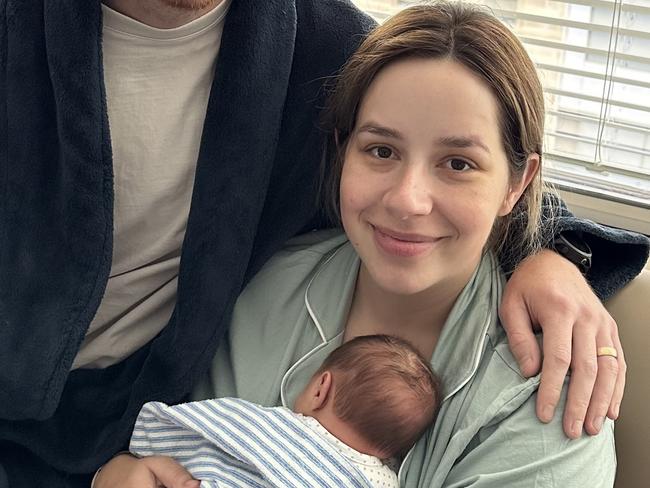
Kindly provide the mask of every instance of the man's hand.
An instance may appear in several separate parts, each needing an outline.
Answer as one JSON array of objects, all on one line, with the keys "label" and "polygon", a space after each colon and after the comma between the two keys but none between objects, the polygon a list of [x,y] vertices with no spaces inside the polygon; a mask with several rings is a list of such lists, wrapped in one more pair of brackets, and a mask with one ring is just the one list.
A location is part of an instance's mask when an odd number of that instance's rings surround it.
[{"label": "man's hand", "polygon": [[[600,431],[605,415],[613,420],[617,418],[624,390],[626,365],[616,323],[595,295],[575,265],[549,249],[523,260],[506,285],[499,314],[508,336],[510,347],[525,377],[536,375],[541,368],[542,373],[536,408],[539,419],[548,423],[553,417],[567,371],[571,367],[571,375],[562,427],[569,438],[579,438],[583,428],[590,434],[595,435]],[[619,357],[595,355],[598,347],[614,347]],[[533,328],[543,330],[543,359],[533,332]]]},{"label": "man's hand", "polygon": [[139,459],[124,453],[115,457],[104,466],[98,474],[92,488],[156,488],[160,487],[171,488],[199,488],[200,482],[196,480],[179,464],[170,457],[154,456]]}]

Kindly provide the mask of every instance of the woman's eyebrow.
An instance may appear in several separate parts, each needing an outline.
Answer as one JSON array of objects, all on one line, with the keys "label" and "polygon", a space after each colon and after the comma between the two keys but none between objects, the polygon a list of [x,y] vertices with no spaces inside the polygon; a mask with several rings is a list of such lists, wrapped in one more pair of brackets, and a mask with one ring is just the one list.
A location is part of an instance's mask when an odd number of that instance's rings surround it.
[{"label": "woman's eyebrow", "polygon": [[491,153],[487,145],[477,136],[472,135],[470,136],[454,136],[444,137],[437,140],[437,143],[440,145],[457,148],[466,148],[477,147],[483,150],[489,154]]},{"label": "woman's eyebrow", "polygon": [[373,122],[369,122],[358,128],[357,133],[367,132],[372,134],[377,135],[399,139],[404,139],[403,135],[398,131],[394,129],[377,124]]},{"label": "woman's eyebrow", "polygon": [[[456,148],[466,148],[477,147],[491,155],[491,152],[487,145],[483,142],[479,136],[471,135],[469,136],[449,136],[440,138],[435,142],[439,145]],[[373,122],[370,122],[363,125],[357,129],[356,133],[363,133],[363,132],[401,140],[405,138],[399,131]]]}]

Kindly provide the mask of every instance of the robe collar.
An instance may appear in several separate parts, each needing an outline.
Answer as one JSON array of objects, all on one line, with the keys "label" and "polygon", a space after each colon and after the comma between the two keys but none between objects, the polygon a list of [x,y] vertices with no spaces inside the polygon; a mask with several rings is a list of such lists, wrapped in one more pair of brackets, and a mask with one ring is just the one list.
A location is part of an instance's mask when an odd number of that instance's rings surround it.
[{"label": "robe collar", "polygon": [[[450,398],[469,382],[476,372],[484,352],[487,340],[497,334],[498,323],[497,306],[501,293],[502,284],[497,261],[491,253],[487,253],[458,297],[445,323],[431,359],[431,366],[440,378],[443,385],[443,402]],[[321,264],[308,285],[305,295],[305,304],[311,319],[311,323],[319,332],[323,341],[294,365],[286,374],[282,384],[282,399],[285,406],[291,407],[300,392],[328,354],[342,343],[344,329],[356,284],[360,262],[358,255],[351,244],[347,240],[334,250]]]}]

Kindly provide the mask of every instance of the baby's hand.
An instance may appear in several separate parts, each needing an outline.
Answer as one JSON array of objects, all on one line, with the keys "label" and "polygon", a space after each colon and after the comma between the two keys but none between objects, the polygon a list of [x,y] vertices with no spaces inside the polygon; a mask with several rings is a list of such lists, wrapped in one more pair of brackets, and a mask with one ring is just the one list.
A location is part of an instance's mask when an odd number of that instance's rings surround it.
[{"label": "baby's hand", "polygon": [[160,456],[145,457],[140,459],[127,454],[117,456],[107,463],[97,475],[92,488],[157,488],[161,486],[168,488],[199,488],[200,482],[193,479],[189,472],[173,459],[168,457]]}]

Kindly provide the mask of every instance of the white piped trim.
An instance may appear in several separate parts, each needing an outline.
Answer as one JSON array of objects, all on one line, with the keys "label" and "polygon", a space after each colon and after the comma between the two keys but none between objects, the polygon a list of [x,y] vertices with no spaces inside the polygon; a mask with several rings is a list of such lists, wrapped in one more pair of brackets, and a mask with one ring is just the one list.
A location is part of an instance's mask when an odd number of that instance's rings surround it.
[{"label": "white piped trim", "polygon": [[[292,410],[292,406],[289,406],[286,400],[285,394],[286,384],[287,378],[291,375],[294,370],[310,357],[328,344],[328,340],[318,345],[308,352],[291,366],[284,375],[281,382],[280,389],[281,401],[283,406]],[[332,338],[332,341],[344,333],[342,332]]]},{"label": "white piped trim", "polygon": [[491,322],[492,314],[491,312],[487,318],[482,330],[482,338],[476,351],[474,352],[475,356],[474,363],[470,372],[466,378],[453,390],[450,392],[443,398],[441,403],[447,400],[465,386],[469,381],[475,374],[479,366],[480,362],[482,358],[482,352],[484,348],[485,342],[487,338],[487,331]]},{"label": "white piped trim", "polygon": [[319,276],[321,272],[324,268],[327,263],[333,259],[336,255],[344,246],[341,246],[329,256],[319,267],[316,273],[312,277],[309,282],[305,290],[304,295],[304,303],[309,315],[317,329],[321,338],[324,343],[328,341],[327,340],[324,331],[311,306],[308,299],[308,294],[311,286],[314,280]]},{"label": "white piped trim", "polygon": [[[487,331],[490,325],[492,317],[492,313],[490,313],[487,318],[482,329],[482,338],[476,351],[474,352],[475,358],[472,368],[467,376],[455,389],[450,392],[442,399],[441,404],[445,402],[465,386],[475,374],[479,367],[482,356],[482,352],[484,348],[487,337]],[[403,481],[402,477],[403,473],[403,468],[411,456],[415,446],[415,444],[407,453],[399,467],[398,473],[398,477],[401,486]]]}]

